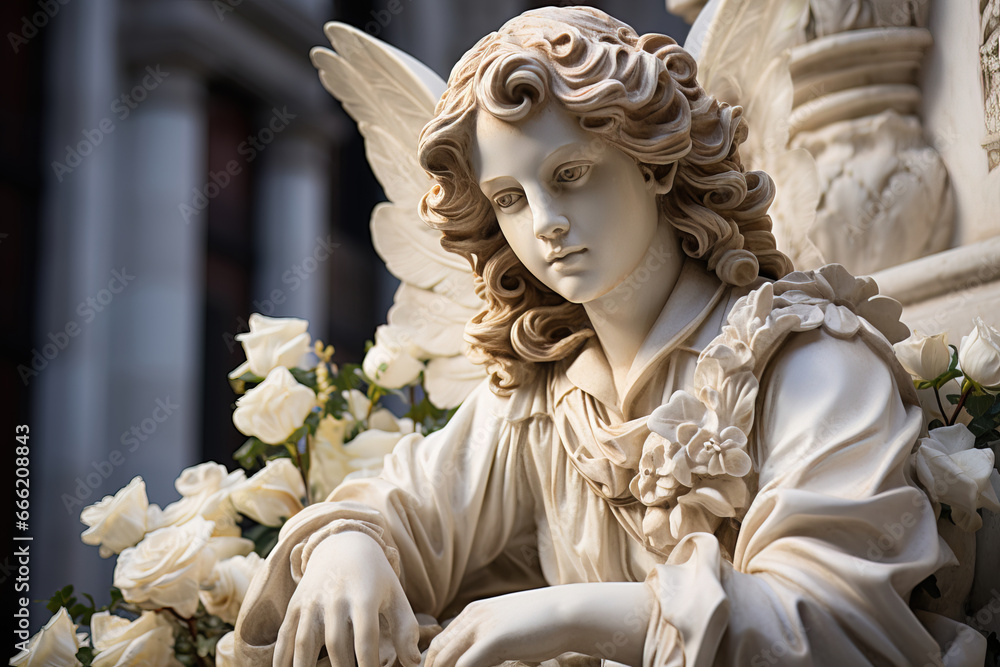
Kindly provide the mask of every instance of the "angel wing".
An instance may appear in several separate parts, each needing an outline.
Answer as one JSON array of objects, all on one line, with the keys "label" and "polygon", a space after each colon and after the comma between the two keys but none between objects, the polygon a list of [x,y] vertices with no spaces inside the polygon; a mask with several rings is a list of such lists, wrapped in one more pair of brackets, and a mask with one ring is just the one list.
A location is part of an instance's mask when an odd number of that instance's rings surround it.
[{"label": "angel wing", "polygon": [[684,46],[698,61],[700,84],[713,96],[730,104],[742,106],[750,128],[748,140],[741,148],[741,154],[748,168],[766,171],[775,181],[777,194],[770,210],[774,233],[780,249],[792,258],[798,268],[811,268],[825,263],[819,251],[806,235],[815,218],[820,195],[820,182],[816,162],[808,150],[788,148],[794,88],[789,67],[790,51],[799,33],[799,26],[808,8],[808,0],[711,0],[703,9],[692,27]]},{"label": "angel wing", "polygon": [[370,224],[374,247],[391,273],[401,281],[387,318],[388,324],[379,328],[375,346],[367,353],[364,366],[369,375],[388,386],[408,384],[414,373],[399,373],[389,366],[423,369],[429,399],[438,407],[451,408],[462,402],[486,375],[484,368],[471,363],[463,353],[465,324],[485,306],[475,293],[471,268],[463,258],[446,251],[440,245],[440,234],[424,224],[417,213],[419,201],[432,184],[417,160],[418,139],[423,126],[432,119],[436,102],[446,87],[445,81],[413,57],[351,26],[331,21],[324,28],[334,50],[316,47],[309,53],[324,86],[356,122],[365,142],[367,160],[389,200],[374,207]]}]

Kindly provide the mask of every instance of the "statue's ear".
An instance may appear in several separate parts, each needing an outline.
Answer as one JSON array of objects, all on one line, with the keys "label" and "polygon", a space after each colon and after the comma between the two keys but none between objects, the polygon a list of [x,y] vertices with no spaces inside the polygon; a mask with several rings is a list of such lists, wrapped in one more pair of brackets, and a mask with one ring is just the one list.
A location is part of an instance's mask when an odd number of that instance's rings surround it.
[{"label": "statue's ear", "polygon": [[668,193],[672,188],[677,169],[678,163],[674,162],[669,165],[660,165],[655,169],[648,165],[640,165],[640,169],[646,182],[647,188],[653,189],[657,195],[662,195]]}]

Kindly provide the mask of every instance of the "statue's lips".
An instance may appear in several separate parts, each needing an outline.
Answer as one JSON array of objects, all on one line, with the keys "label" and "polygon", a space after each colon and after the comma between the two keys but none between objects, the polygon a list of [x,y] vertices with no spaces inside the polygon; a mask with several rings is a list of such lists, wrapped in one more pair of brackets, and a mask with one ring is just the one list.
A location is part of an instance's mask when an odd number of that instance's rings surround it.
[{"label": "statue's lips", "polygon": [[564,261],[569,258],[581,256],[588,251],[586,248],[581,246],[576,247],[562,248],[551,252],[546,255],[546,261],[551,264]]}]

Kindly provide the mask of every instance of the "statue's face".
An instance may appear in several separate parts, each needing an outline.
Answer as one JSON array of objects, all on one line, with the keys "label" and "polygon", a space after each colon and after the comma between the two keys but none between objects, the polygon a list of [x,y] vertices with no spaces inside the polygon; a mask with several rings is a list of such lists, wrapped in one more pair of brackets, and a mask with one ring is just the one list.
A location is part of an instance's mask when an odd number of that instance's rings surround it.
[{"label": "statue's face", "polygon": [[632,158],[581,128],[575,117],[551,103],[525,121],[514,124],[502,121],[483,111],[478,114],[472,164],[483,192],[491,201],[504,236],[518,258],[537,279],[572,303],[585,303],[600,298],[622,283],[637,267],[652,244],[659,223],[656,196]]}]

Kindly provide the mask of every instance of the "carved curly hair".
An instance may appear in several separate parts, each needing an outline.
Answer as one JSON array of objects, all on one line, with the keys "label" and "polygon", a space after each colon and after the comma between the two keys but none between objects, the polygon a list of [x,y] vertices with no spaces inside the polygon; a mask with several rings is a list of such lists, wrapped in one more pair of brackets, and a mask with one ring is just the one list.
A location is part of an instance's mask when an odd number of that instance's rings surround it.
[{"label": "carved curly hair", "polygon": [[745,286],[761,275],[778,279],[792,269],[790,260],[777,250],[767,210],[775,194],[772,180],[763,171],[744,171],[737,147],[748,135],[741,108],[719,103],[697,84],[695,60],[669,37],[657,34],[638,35],[631,27],[594,8],[544,8],[527,12],[480,40],[454,67],[434,119],[423,129],[419,146],[419,161],[437,182],[421,201],[420,214],[427,223],[443,233],[442,247],[468,258],[476,275],[476,290],[488,307],[465,326],[473,359],[486,364],[494,392],[504,394],[531,380],[544,364],[562,359],[576,351],[593,332],[583,306],[566,301],[541,283],[518,260],[502,234],[490,201],[482,194],[470,161],[477,114],[482,110],[508,123],[524,119],[551,99],[579,120],[581,126],[633,158],[647,179],[655,179],[666,193],[659,197],[660,214],[675,227],[685,254],[702,260],[726,283]]}]

